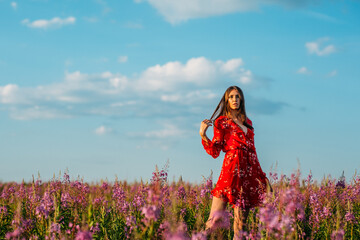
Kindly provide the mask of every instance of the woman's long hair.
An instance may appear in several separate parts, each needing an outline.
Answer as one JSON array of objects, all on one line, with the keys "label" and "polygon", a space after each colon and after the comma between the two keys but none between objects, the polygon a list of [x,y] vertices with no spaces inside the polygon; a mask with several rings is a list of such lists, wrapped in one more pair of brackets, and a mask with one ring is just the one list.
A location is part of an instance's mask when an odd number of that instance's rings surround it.
[{"label": "woman's long hair", "polygon": [[218,105],[215,110],[210,119],[211,121],[215,121],[218,117],[222,116],[226,116],[230,118],[232,117],[231,114],[231,109],[228,102],[230,92],[233,90],[237,90],[239,92],[240,96],[240,105],[238,109],[237,116],[235,117],[239,117],[244,125],[249,128],[252,129],[254,128],[248,124],[246,120],[247,120],[247,117],[245,107],[245,101],[243,92],[239,87],[235,86],[230,86],[225,92]]}]

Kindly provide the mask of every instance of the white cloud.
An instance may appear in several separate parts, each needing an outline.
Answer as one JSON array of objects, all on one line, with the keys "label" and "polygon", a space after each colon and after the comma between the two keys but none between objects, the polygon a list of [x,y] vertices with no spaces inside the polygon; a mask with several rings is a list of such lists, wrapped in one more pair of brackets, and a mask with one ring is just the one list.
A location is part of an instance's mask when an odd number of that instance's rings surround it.
[{"label": "white cloud", "polygon": [[211,85],[219,79],[226,81],[226,79],[231,79],[243,84],[250,84],[253,80],[253,76],[250,70],[242,68],[243,63],[242,59],[231,59],[225,62],[219,60],[217,61],[213,61],[209,60],[204,57],[190,58],[185,64],[177,61],[173,62],[169,62],[163,65],[156,65],[145,70],[141,75],[138,81],[137,88],[144,91],[172,91],[180,86],[188,85],[201,86],[207,86]]},{"label": "white cloud", "polygon": [[10,115],[13,119],[20,120],[24,120],[45,119],[59,119],[59,118],[63,119],[67,118],[71,118],[72,116],[58,109],[35,105],[36,106],[31,106],[27,108],[23,109],[19,109],[15,108],[11,111]]},{"label": "white cloud", "polygon": [[207,17],[227,14],[236,12],[257,11],[261,6],[266,5],[276,5],[283,6],[287,8],[296,8],[305,6],[314,2],[309,0],[294,0],[290,1],[286,0],[216,0],[184,0],[180,1],[160,0],[134,0],[136,3],[147,2],[155,8],[166,20],[172,24],[176,24],[190,19],[199,18],[203,18]]},{"label": "white cloud", "polygon": [[83,81],[87,79],[88,77],[88,75],[87,74],[83,74],[79,71],[76,71],[72,73],[66,72],[65,73],[65,81],[73,82],[78,81]]},{"label": "white cloud", "polygon": [[116,102],[111,104],[110,106],[113,107],[122,107],[130,105],[132,105],[136,104],[136,101],[126,101],[122,102]]},{"label": "white cloud", "polygon": [[120,63],[124,63],[128,61],[128,56],[119,56],[118,59],[119,64]]},{"label": "white cloud", "polygon": [[337,70],[334,70],[330,72],[327,74],[327,77],[333,77],[337,75]]},{"label": "white cloud", "polygon": [[64,25],[74,24],[76,22],[76,18],[71,16],[71,17],[66,18],[62,19],[58,17],[55,17],[49,20],[42,19],[36,20],[32,22],[28,19],[24,19],[21,23],[31,28],[39,28],[44,29],[60,27]]},{"label": "white cloud", "polygon": [[[77,71],[72,73],[65,72],[65,81],[57,86],[57,88],[62,89],[66,92],[77,94],[77,92],[87,92],[86,96],[97,96],[99,97],[104,96],[108,96],[118,94],[125,89],[128,85],[128,81],[127,77],[122,75],[118,73],[105,72],[98,74],[87,74]],[[90,101],[90,97],[86,98]]]},{"label": "white cloud", "polygon": [[320,38],[313,42],[308,42],[304,45],[307,49],[309,54],[315,54],[319,56],[325,56],[335,52],[336,50],[335,46],[334,45],[330,45],[324,46],[321,50],[320,48],[322,47],[323,43],[329,41],[329,38],[325,37],[326,38]]},{"label": "white cloud", "polygon": [[91,101],[93,96],[97,96],[99,98],[102,96],[109,96],[120,93],[127,85],[127,78],[119,74],[114,74],[109,72],[105,72],[98,74],[87,74],[77,71],[70,73],[65,71],[64,82],[55,83],[33,87],[22,88],[15,84],[8,84],[4,86],[0,86],[0,102],[8,104],[27,104],[50,103],[85,103]]},{"label": "white cloud", "polygon": [[153,148],[166,150],[169,148],[176,145],[183,138],[193,134],[195,129],[198,129],[198,125],[196,126],[191,126],[193,122],[192,122],[187,115],[186,119],[175,117],[177,118],[171,118],[171,122],[169,119],[165,120],[164,119],[156,123],[157,127],[156,126],[150,127],[153,125],[147,125],[152,130],[146,131],[128,132],[127,135],[130,139],[135,138],[139,144],[137,147],[140,148]]},{"label": "white cloud", "polygon": [[102,11],[103,14],[105,15],[112,11],[113,10],[109,7],[108,6],[107,1],[103,0],[96,0],[95,2],[102,6],[103,10]]},{"label": "white cloud", "polygon": [[16,10],[17,8],[17,3],[15,2],[11,2],[10,4],[13,9]]},{"label": "white cloud", "polygon": [[8,84],[3,87],[0,86],[0,103],[13,103],[17,102],[16,95],[18,91],[19,87],[17,85],[13,84]]},{"label": "white cloud", "polygon": [[120,89],[124,90],[127,86],[128,85],[128,81],[127,77],[122,76],[118,76],[116,77],[111,77],[109,80],[110,85],[116,88],[116,89]]},{"label": "white cloud", "polygon": [[114,76],[115,75],[108,71],[106,72],[104,72],[100,74],[100,77],[103,78],[110,78]]},{"label": "white cloud", "polygon": [[188,93],[184,94],[177,93],[173,94],[165,94],[160,97],[162,101],[167,102],[175,102],[180,104],[184,104],[186,105],[194,103],[204,100],[209,100],[213,99],[217,97],[217,95],[211,91],[207,90],[199,90],[195,91],[192,91]]},{"label": "white cloud", "polygon": [[296,73],[301,74],[309,74],[312,72],[310,71],[305,67],[302,67],[296,71],[298,72]]},{"label": "white cloud", "polygon": [[184,134],[185,133],[176,126],[172,124],[165,124],[164,128],[159,130],[152,131],[146,132],[144,134],[145,137],[150,138],[163,138],[174,137],[178,137]]},{"label": "white cloud", "polygon": [[242,76],[240,76],[240,82],[244,84],[248,84],[252,82],[251,81],[253,80],[253,75],[251,71],[250,70],[246,70],[242,69]]},{"label": "white cloud", "polygon": [[220,15],[235,12],[253,10],[257,9],[258,5],[255,1],[235,0],[194,0],[173,1],[163,0],[148,0],[149,4],[156,8],[159,13],[165,17],[165,20],[173,24],[188,20],[189,19]]},{"label": "white cloud", "polygon": [[[142,72],[128,77],[119,73],[107,72],[92,74],[85,73],[78,71],[64,73],[63,81],[31,87],[22,87],[16,84],[8,84],[0,87],[0,102],[3,108],[8,110],[11,116],[17,119],[23,119],[67,117],[85,115],[126,116],[137,116],[141,117],[161,115],[165,112],[170,115],[178,115],[180,111],[193,114],[199,112],[199,107],[204,106],[218,96],[219,87],[232,85],[260,87],[265,86],[269,80],[257,77],[248,69],[244,69],[244,61],[240,58],[230,59],[226,61],[212,61],[204,57],[190,59],[184,63],[176,61],[149,67]],[[178,108],[174,109],[174,103]]]},{"label": "white cloud", "polygon": [[161,96],[161,100],[165,102],[178,102],[182,99],[182,95],[180,94],[174,94],[172,95],[163,95]]},{"label": "white cloud", "polygon": [[[222,63],[221,69],[225,72],[231,72],[235,70],[241,66],[244,65],[243,60],[239,58],[235,59],[232,59],[223,64]],[[219,62],[220,64],[223,62]]]},{"label": "white cloud", "polygon": [[98,135],[104,135],[112,132],[114,130],[110,129],[112,128],[106,127],[102,125],[102,126],[99,127],[94,130],[94,133]]}]

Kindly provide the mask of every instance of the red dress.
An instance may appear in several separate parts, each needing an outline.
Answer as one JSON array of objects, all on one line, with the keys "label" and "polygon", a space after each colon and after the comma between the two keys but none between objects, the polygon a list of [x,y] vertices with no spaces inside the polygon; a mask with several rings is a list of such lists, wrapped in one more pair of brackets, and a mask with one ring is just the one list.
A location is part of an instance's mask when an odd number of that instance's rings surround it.
[{"label": "red dress", "polygon": [[[246,135],[241,127],[232,120],[232,119],[225,116],[221,116],[214,121],[214,135],[213,140],[207,142],[202,139],[202,143],[206,152],[214,158],[218,157],[221,150],[225,152],[225,156],[221,172],[215,188],[210,192],[214,196],[220,198],[234,206],[238,206],[244,208],[249,208],[257,206],[261,203],[262,195],[265,191],[266,187],[266,175],[261,168],[257,156],[254,144],[254,131],[248,128]],[[247,119],[247,124],[252,125],[251,121]]]}]

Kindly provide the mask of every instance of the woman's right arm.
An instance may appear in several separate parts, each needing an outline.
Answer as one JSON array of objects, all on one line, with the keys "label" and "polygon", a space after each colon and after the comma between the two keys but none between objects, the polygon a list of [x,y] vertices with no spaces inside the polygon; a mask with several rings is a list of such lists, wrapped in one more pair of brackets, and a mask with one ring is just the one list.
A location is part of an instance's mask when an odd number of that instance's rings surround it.
[{"label": "woman's right arm", "polygon": [[212,142],[206,135],[206,131],[208,127],[212,125],[210,120],[206,119],[201,123],[201,124],[199,133],[202,139],[202,143],[204,148],[209,155],[210,155],[214,158],[218,157],[223,146],[223,130],[220,125],[218,121],[215,121],[214,126],[214,136],[212,140]]}]

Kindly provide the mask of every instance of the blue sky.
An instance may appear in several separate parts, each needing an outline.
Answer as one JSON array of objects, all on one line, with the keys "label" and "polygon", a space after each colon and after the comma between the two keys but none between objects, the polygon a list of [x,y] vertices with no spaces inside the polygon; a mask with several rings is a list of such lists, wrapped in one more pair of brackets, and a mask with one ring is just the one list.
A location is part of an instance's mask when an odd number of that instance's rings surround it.
[{"label": "blue sky", "polygon": [[[217,159],[213,159],[203,151],[198,132],[201,120],[210,117],[226,88],[237,84],[245,93],[247,112],[255,126],[255,142],[260,162],[266,174],[276,166],[277,172],[290,174],[300,166],[303,177],[311,171],[317,180],[329,174],[338,178],[344,170],[348,180],[360,166],[359,136],[360,68],[360,1],[259,0],[255,1],[186,0],[182,1],[157,0],[111,1],[100,0],[80,1],[71,0],[56,1],[40,0],[16,1],[0,0],[0,181],[29,181],[39,173],[44,181],[68,169],[72,178],[83,177],[86,181],[115,180],[148,180],[156,164],[161,168],[169,160],[169,179],[178,179],[180,175],[186,181],[199,182],[213,171],[215,181],[221,169],[223,154]],[[212,128],[207,134],[212,137]]]}]

